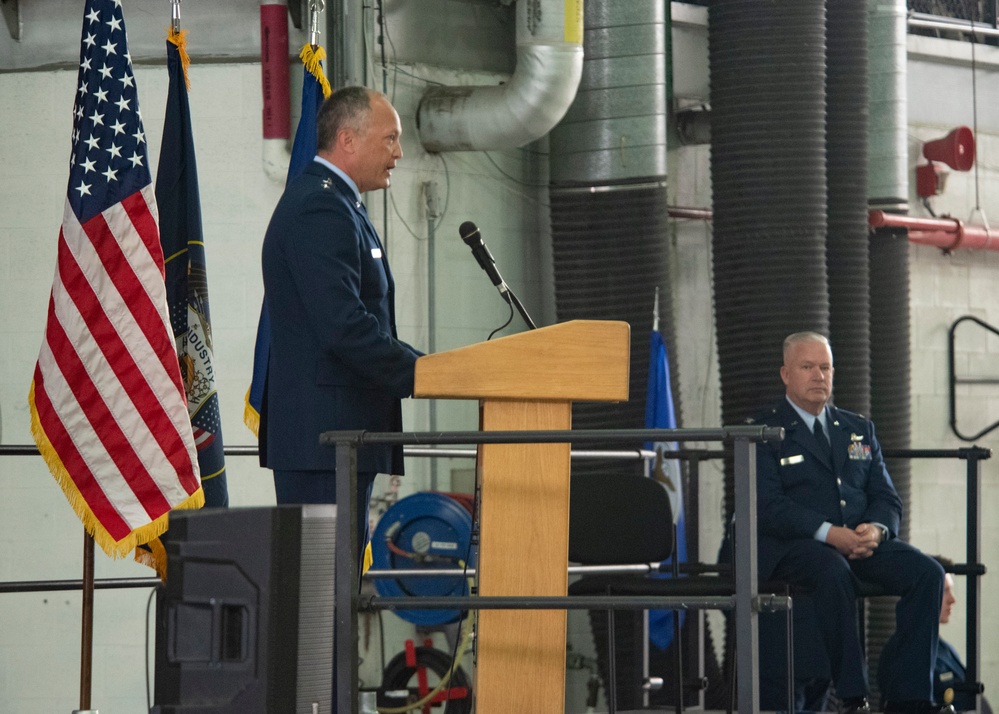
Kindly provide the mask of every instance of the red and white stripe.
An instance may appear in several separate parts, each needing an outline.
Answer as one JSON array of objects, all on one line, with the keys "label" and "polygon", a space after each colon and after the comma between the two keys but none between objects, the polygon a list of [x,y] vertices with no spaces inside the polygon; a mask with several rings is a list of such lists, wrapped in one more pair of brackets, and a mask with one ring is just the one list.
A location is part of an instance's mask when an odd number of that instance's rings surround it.
[{"label": "red and white stripe", "polygon": [[[34,375],[34,416],[72,484],[62,482],[72,502],[77,492],[114,545],[190,498],[200,487],[196,450],[168,316],[153,188],[147,185],[81,226],[67,201],[59,243],[56,273],[51,295],[45,336]],[[97,532],[94,539],[109,551],[109,542]]]},{"label": "red and white stripe", "polygon": [[215,439],[215,434],[200,428],[192,425],[192,429],[195,441],[197,451],[202,451],[213,443]]}]

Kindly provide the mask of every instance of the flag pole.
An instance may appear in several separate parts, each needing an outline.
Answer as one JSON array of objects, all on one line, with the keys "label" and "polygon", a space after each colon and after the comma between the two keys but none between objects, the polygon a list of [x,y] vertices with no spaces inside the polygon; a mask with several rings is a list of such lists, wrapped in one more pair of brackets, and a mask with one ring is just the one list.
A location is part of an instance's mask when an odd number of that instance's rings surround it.
[{"label": "flag pole", "polygon": [[93,642],[93,610],[95,543],[93,537],[85,531],[84,536],[83,567],[81,658],[80,693],[80,709],[73,714],[84,714],[91,711],[92,648]]}]

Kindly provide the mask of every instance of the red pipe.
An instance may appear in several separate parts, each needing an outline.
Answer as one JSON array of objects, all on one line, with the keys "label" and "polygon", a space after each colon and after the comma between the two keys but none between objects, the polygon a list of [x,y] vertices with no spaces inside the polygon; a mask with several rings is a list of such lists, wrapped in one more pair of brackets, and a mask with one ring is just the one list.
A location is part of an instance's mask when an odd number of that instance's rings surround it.
[{"label": "red pipe", "polygon": [[950,218],[925,218],[886,213],[880,210],[870,210],[869,215],[869,224],[872,228],[887,227],[905,228],[908,232],[908,238],[913,243],[938,247],[948,251],[960,248],[994,250],[999,250],[999,231],[995,235],[986,226],[966,225],[958,219]]},{"label": "red pipe", "polygon": [[286,2],[273,3],[266,1],[260,5],[261,33],[261,54],[263,97],[263,139],[287,139],[291,136],[290,119],[289,54],[288,10]]},{"label": "red pipe", "polygon": [[[934,246],[949,251],[959,248],[974,249],[999,250],[999,229],[994,234],[986,226],[966,225],[956,218],[926,218],[887,213],[881,210],[870,210],[869,215],[869,224],[871,228],[890,227],[907,229],[909,241],[917,244]],[[693,208],[669,206],[668,215],[672,218],[702,220],[711,221],[713,210],[705,208]]]}]

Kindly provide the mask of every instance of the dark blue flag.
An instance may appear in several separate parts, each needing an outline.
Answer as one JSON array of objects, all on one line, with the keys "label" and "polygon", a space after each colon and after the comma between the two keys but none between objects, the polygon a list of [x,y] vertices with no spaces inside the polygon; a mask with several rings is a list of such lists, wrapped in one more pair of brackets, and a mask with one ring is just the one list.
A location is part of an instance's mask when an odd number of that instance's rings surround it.
[{"label": "dark blue flag", "polygon": [[[290,159],[286,185],[303,172],[317,154],[317,114],[324,100],[331,92],[328,82],[323,74],[321,60],[325,56],[322,47],[317,47],[314,51],[310,45],[305,45],[300,55],[304,63],[301,116],[296,132]],[[244,422],[255,435],[259,435],[260,412],[264,393],[269,355],[269,316],[265,300],[261,308],[254,351],[251,384],[246,395],[244,414]]]},{"label": "dark blue flag", "polygon": [[214,357],[200,198],[186,75],[186,53],[183,48],[186,31],[170,35],[167,44],[169,85],[163,134],[155,190],[159,213],[160,236],[165,260],[167,300],[197,450],[206,507],[228,507],[227,484]]}]

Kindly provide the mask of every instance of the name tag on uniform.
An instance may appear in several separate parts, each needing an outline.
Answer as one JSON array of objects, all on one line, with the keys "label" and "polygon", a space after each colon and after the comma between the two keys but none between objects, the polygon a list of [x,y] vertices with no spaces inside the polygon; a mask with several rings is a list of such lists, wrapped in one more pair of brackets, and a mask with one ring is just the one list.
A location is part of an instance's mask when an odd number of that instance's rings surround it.
[{"label": "name tag on uniform", "polygon": [[798,454],[791,456],[782,458],[780,462],[782,466],[792,465],[804,462],[804,455]]},{"label": "name tag on uniform", "polygon": [[372,258],[377,259],[382,259],[382,252],[381,248],[376,248],[371,249]]}]

